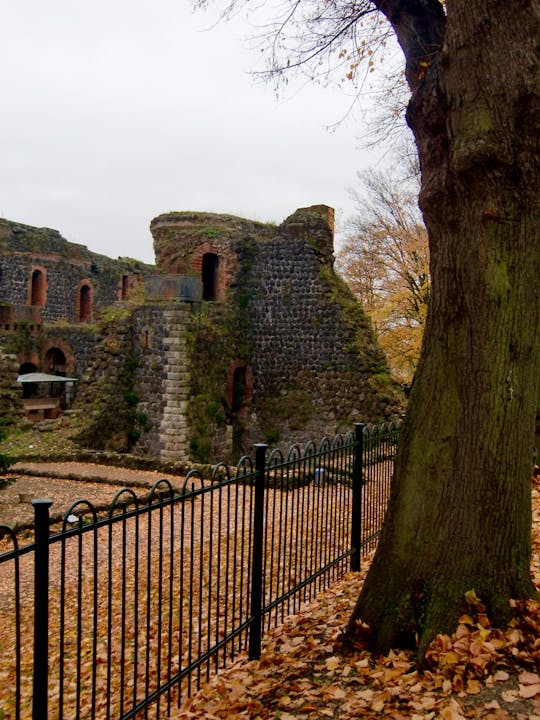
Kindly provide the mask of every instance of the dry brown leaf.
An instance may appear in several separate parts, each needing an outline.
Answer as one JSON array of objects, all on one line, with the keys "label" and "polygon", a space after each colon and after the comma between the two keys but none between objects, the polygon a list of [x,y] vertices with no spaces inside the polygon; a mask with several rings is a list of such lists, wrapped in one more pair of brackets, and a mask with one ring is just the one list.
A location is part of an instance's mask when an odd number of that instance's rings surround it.
[{"label": "dry brown leaf", "polygon": [[371,709],[372,711],[377,713],[381,712],[384,709],[385,701],[382,697],[374,700],[371,705]]},{"label": "dry brown leaf", "polygon": [[526,671],[519,674],[519,681],[521,684],[532,685],[540,683],[540,674]]},{"label": "dry brown leaf", "polygon": [[332,656],[332,657],[326,659],[325,662],[326,668],[331,671],[335,670],[341,665],[343,661],[340,657],[336,656]]},{"label": "dry brown leaf", "polygon": [[518,691],[516,690],[506,690],[501,693],[501,697],[504,701],[508,703],[512,703],[516,701],[518,698]]},{"label": "dry brown leaf", "polygon": [[367,689],[357,692],[356,694],[358,698],[368,703],[370,703],[373,699],[374,695],[374,691],[371,689]]},{"label": "dry brown leaf", "polygon": [[475,679],[469,679],[465,688],[465,692],[470,695],[477,694],[481,691],[482,687],[481,683]]},{"label": "dry brown leaf", "polygon": [[540,683],[530,685],[521,685],[520,683],[519,690],[519,696],[523,698],[531,698],[537,696],[535,695],[540,695]]},{"label": "dry brown leaf", "polygon": [[452,698],[447,706],[442,709],[439,716],[440,720],[465,720],[460,704]]}]

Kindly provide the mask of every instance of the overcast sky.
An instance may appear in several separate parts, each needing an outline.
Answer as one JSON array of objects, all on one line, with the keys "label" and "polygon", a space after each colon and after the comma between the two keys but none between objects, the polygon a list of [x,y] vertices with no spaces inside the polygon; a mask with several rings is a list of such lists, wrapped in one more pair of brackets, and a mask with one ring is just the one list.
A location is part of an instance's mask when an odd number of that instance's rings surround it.
[{"label": "overcast sky", "polygon": [[112,257],[129,255],[152,263],[154,259],[149,223],[158,214],[174,210],[203,210],[234,214],[258,220],[280,222],[297,208],[323,202],[335,208],[340,222],[354,210],[346,189],[355,184],[356,171],[377,162],[379,153],[369,155],[360,148],[363,129],[359,115],[344,120],[332,133],[326,129],[345,115],[352,99],[340,92],[297,82],[277,99],[273,87],[256,82],[248,73],[257,67],[258,56],[245,39],[251,30],[241,18],[209,29],[216,14],[193,13],[188,0],[0,0],[0,68],[2,108],[0,124],[0,216],[20,223],[57,228],[65,238]]}]

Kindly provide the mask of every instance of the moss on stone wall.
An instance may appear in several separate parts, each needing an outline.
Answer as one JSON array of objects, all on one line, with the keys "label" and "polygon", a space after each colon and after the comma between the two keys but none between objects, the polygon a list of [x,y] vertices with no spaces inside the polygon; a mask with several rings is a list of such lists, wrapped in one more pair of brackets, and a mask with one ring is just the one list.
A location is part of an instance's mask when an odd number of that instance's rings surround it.
[{"label": "moss on stone wall", "polygon": [[22,419],[24,413],[21,387],[16,381],[19,365],[15,355],[5,352],[5,348],[0,348],[0,418],[4,419],[9,423],[16,423]]},{"label": "moss on stone wall", "polygon": [[71,242],[67,240],[55,229],[31,226],[0,218],[0,249],[2,253],[29,253],[38,257],[44,255],[55,255],[67,261],[82,260],[95,263],[98,271],[112,269],[116,276],[120,271],[149,273],[153,270],[152,266],[134,258],[120,257],[116,260],[91,251],[84,245]]},{"label": "moss on stone wall", "polygon": [[42,335],[35,333],[29,323],[18,323],[17,327],[14,331],[5,334],[3,343],[5,351],[19,357],[24,356],[31,357],[40,355],[43,339]]},{"label": "moss on stone wall", "polygon": [[45,253],[49,254],[53,253],[67,257],[79,259],[91,255],[85,246],[69,242],[56,230],[48,228],[40,228],[10,221],[5,219],[0,219],[0,246],[4,252],[9,251],[32,253]]},{"label": "moss on stone wall", "polygon": [[138,362],[135,347],[137,336],[133,329],[133,314],[137,308],[132,305],[130,314],[113,320],[101,322],[96,358],[87,378],[81,384],[77,408],[78,419],[82,426],[76,440],[80,446],[101,450],[111,450],[119,452],[129,452],[140,437],[141,432],[148,429],[148,417],[138,410],[139,395],[136,385],[136,373]]},{"label": "moss on stone wall", "polygon": [[[239,269],[233,285],[229,289],[225,303],[206,302],[202,304],[200,313],[188,337],[191,383],[191,399],[188,405],[188,418],[191,432],[190,447],[193,461],[206,463],[226,456],[236,460],[243,454],[244,417],[229,405],[226,393],[231,365],[235,360],[251,364],[254,345],[250,304],[257,288],[257,283],[252,271],[257,241],[251,236],[244,236],[237,241],[235,247],[239,260]],[[232,436],[227,438],[228,427]],[[232,441],[232,448],[227,446]]]},{"label": "moss on stone wall", "polygon": [[320,269],[320,275],[328,290],[328,299],[339,306],[343,319],[354,331],[354,340],[346,346],[346,350],[357,358],[361,363],[362,369],[371,374],[388,376],[388,383],[392,385],[391,379],[383,352],[377,344],[371,320],[343,280],[327,265],[322,265]]},{"label": "moss on stone wall", "polygon": [[231,341],[231,309],[217,307],[209,303],[203,303],[200,313],[195,325],[187,336],[190,365],[190,399],[187,409],[189,429],[189,445],[192,459],[196,462],[209,463],[216,458],[216,447],[225,430],[226,421],[229,417],[229,410],[225,393],[229,368],[233,358],[233,345]]},{"label": "moss on stone wall", "polygon": [[270,445],[277,445],[283,438],[284,432],[293,434],[303,431],[317,413],[317,403],[313,393],[309,389],[291,386],[287,389],[282,388],[280,392],[274,395],[268,395],[257,403],[257,414],[259,422],[264,434],[265,441]]},{"label": "moss on stone wall", "polygon": [[154,239],[154,246],[157,264],[162,272],[178,272],[189,274],[195,272],[190,268],[188,260],[196,247],[206,240],[233,241],[242,237],[255,235],[260,238],[266,237],[271,238],[275,232],[275,225],[253,221],[231,215],[187,211],[166,213],[154,218],[151,224],[151,229]]},{"label": "moss on stone wall", "polygon": [[283,222],[279,229],[280,234],[303,239],[321,258],[323,262],[333,263],[334,210],[326,205],[318,205],[305,208],[301,208],[297,210]]}]

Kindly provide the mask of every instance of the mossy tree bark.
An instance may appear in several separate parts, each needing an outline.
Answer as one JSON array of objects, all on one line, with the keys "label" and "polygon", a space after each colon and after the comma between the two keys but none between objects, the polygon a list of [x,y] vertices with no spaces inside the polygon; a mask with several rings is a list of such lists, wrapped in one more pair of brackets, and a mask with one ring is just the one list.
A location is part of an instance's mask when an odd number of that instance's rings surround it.
[{"label": "mossy tree bark", "polygon": [[359,618],[370,626],[376,651],[418,642],[420,655],[436,633],[454,630],[467,591],[474,589],[497,624],[509,619],[509,599],[534,595],[530,577],[531,481],[539,360],[538,350],[540,267],[539,207],[540,137],[539,77],[540,15],[538,0],[448,0],[446,15],[439,0],[372,0],[391,22],[407,60],[407,76],[412,92],[407,118],[417,142],[422,172],[421,204],[430,240],[432,290],[421,360],[416,374],[397,460],[387,521],[372,565],[347,629],[352,634]]}]

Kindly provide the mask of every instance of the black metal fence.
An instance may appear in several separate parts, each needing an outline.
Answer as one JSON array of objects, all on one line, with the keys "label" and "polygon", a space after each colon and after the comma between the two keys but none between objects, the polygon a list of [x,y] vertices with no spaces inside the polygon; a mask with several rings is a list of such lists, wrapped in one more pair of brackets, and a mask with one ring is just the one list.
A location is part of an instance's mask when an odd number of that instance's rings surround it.
[{"label": "black metal fence", "polygon": [[349,570],[359,570],[361,553],[375,545],[388,497],[399,424],[369,428],[357,423],[354,432],[300,448],[294,445],[287,454],[256,445],[254,461],[244,456],[234,470],[219,463],[207,481],[194,469],[178,489],[161,479],[143,501],[130,489],[120,490],[107,513],[99,514],[88,501],[78,501],[66,511],[60,530],[50,533],[48,500],[35,500],[35,541],[22,547],[13,531],[2,526],[0,565],[0,718],[65,719],[164,717],[184,698],[240,652],[259,657],[263,633]]}]

